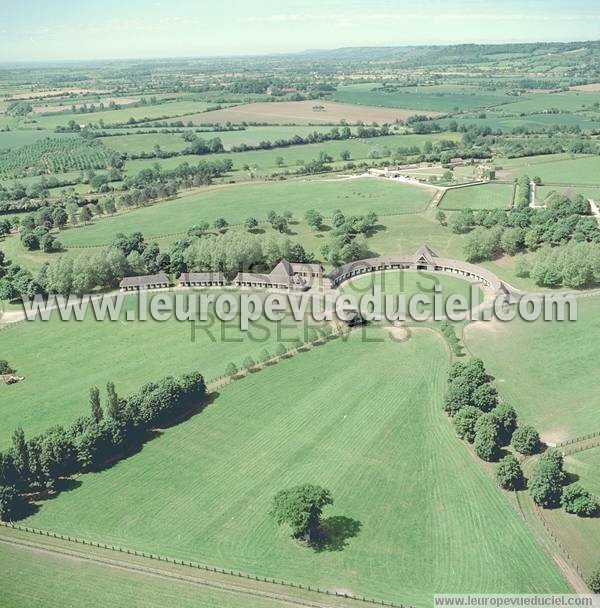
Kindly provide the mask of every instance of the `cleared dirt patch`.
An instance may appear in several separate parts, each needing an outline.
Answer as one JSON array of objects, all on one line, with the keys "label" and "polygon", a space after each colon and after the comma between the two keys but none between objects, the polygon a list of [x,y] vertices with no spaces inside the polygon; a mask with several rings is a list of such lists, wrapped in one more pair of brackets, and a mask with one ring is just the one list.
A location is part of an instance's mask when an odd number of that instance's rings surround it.
[{"label": "cleared dirt patch", "polygon": [[[210,123],[222,123],[228,121],[234,123],[249,122],[273,124],[321,124],[338,123],[342,120],[352,123],[359,121],[370,124],[375,122],[380,123],[392,123],[398,120],[403,120],[417,113],[413,110],[354,105],[318,100],[308,100],[296,102],[266,102],[246,104],[198,114],[186,116],[186,121],[191,121],[195,124]],[[417,112],[420,114],[435,116],[440,114],[434,112]]]},{"label": "cleared dirt patch", "polygon": [[109,97],[96,100],[86,100],[85,102],[56,104],[47,104],[35,106],[33,108],[33,112],[38,113],[54,113],[71,111],[72,108],[79,109],[85,105],[89,106],[94,105],[97,109],[101,103],[108,109],[111,102],[121,106],[129,105],[138,101],[139,101],[139,98],[126,97]]},{"label": "cleared dirt patch", "polygon": [[588,84],[569,87],[573,90],[588,92],[595,92],[600,91],[600,83],[591,83],[593,84]]}]

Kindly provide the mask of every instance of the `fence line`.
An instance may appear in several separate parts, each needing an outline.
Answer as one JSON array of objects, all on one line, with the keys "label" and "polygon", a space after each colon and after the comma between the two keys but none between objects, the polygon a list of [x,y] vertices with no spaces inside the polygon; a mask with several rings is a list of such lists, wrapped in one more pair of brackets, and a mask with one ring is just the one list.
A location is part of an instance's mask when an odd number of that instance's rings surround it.
[{"label": "fence line", "polygon": [[540,507],[533,502],[534,511],[545,530],[556,544],[580,577],[585,580],[584,574],[581,570],[578,564],[565,547],[554,533],[551,527],[547,522]]},{"label": "fence line", "polygon": [[556,443],[555,447],[561,447],[571,445],[575,443],[579,443],[600,436],[600,431],[599,431],[573,438],[560,442]]},{"label": "fence line", "polygon": [[98,542],[21,525],[13,522],[0,522],[1,526],[14,529],[34,535],[44,536],[77,544],[85,545],[126,555],[130,555],[209,572],[275,585],[299,589],[320,594],[394,608],[413,608],[409,605],[371,598],[364,596],[357,596],[303,584],[270,577],[263,577],[229,569],[219,568],[197,562],[175,558]]},{"label": "fence line", "polygon": [[310,350],[316,346],[323,345],[332,340],[348,335],[349,331],[344,327],[333,330],[331,334],[325,335],[322,334],[315,339],[311,341],[304,342],[298,346],[291,349],[280,355],[274,355],[264,361],[257,361],[255,365],[251,367],[241,367],[236,374],[230,375],[224,374],[217,376],[205,381],[206,386],[213,385],[210,390],[212,391],[232,383],[247,376],[252,370],[259,371],[268,365],[277,363],[289,356],[294,356],[305,350]]}]

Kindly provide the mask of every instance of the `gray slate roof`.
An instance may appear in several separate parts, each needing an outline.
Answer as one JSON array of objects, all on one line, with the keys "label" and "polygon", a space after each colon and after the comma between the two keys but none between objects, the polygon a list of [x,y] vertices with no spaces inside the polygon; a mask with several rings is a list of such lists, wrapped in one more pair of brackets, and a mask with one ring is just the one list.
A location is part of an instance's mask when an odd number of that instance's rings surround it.
[{"label": "gray slate roof", "polygon": [[163,273],[157,273],[159,274],[137,276],[127,277],[123,278],[120,283],[120,287],[144,286],[148,285],[165,284],[169,285],[169,279],[167,275]]},{"label": "gray slate roof", "polygon": [[224,274],[219,272],[192,272],[190,273],[182,273],[178,280],[179,283],[192,282],[204,282],[223,283],[227,283],[227,280]]}]

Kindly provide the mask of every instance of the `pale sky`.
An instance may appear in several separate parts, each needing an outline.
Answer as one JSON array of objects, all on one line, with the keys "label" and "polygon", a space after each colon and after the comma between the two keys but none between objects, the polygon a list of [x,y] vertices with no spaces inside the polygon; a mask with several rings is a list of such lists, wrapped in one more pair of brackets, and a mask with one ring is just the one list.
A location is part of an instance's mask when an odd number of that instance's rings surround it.
[{"label": "pale sky", "polygon": [[167,0],[21,0],[11,2],[4,0],[0,4],[0,62],[230,55],[301,51],[307,49],[326,49],[350,46],[391,46],[412,44],[483,43],[537,41],[570,41],[600,39],[600,0],[425,0],[420,2],[401,0]]}]

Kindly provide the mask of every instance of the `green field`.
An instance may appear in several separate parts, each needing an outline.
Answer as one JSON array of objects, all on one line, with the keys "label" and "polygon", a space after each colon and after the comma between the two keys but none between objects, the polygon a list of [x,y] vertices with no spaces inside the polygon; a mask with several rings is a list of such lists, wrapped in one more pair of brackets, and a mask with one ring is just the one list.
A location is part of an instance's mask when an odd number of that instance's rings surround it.
[{"label": "green field", "polygon": [[[232,146],[241,144],[256,145],[264,141],[269,141],[273,142],[278,139],[288,139],[296,135],[304,137],[315,132],[326,133],[331,130],[331,126],[277,126],[249,127],[243,130],[194,132],[199,138],[208,139],[219,137],[227,150]],[[115,132],[127,135],[121,135],[101,138],[104,144],[118,152],[137,153],[152,151],[155,144],[159,144],[163,151],[179,151],[191,145],[183,140],[182,133],[146,133],[142,134],[130,133],[121,129]]]},{"label": "green field", "polygon": [[[255,176],[268,176],[275,171],[280,173],[286,170],[297,170],[304,164],[316,159],[323,152],[331,156],[336,163],[333,168],[342,168],[347,161],[341,161],[341,154],[345,151],[350,152],[350,160],[354,161],[384,158],[389,158],[398,147],[418,145],[420,148],[427,141],[434,142],[443,139],[457,140],[459,136],[454,133],[442,133],[430,135],[396,135],[371,138],[334,141],[272,149],[230,153],[226,156],[231,159],[234,167],[233,174],[236,178],[247,178],[250,173],[242,168],[247,164]],[[125,168],[128,175],[135,175],[141,171],[157,164],[166,169],[173,169],[185,162],[193,164],[201,160],[217,160],[225,158],[223,154],[200,156],[189,155],[173,157],[166,159],[146,159],[132,160],[125,163]],[[277,163],[279,158],[283,159],[282,166]]]},{"label": "green field", "polygon": [[[598,553],[597,548],[600,541],[600,520],[596,517],[586,518],[566,513],[563,508],[545,509],[541,515],[565,550],[578,565],[587,577],[598,564]],[[595,447],[565,457],[565,469],[570,475],[569,483],[575,481],[596,495],[600,497],[600,447]],[[534,463],[527,463],[526,472],[532,473]],[[531,501],[524,499],[522,503]]]},{"label": "green field", "polygon": [[513,186],[508,184],[491,184],[470,186],[466,187],[448,190],[444,195],[440,204],[441,208],[450,210],[475,209],[506,209],[511,206],[513,197]]},{"label": "green field", "polygon": [[65,247],[108,244],[118,232],[142,231],[146,238],[184,232],[191,226],[205,220],[211,222],[218,217],[224,217],[229,223],[241,223],[251,215],[264,222],[270,209],[279,212],[291,210],[297,219],[301,218],[307,209],[317,209],[326,216],[330,216],[338,208],[348,214],[359,214],[374,211],[379,214],[390,213],[411,213],[421,211],[427,206],[432,194],[431,190],[373,178],[364,179],[295,181],[237,186],[216,187],[203,192],[156,204],[148,208],[136,210],[99,220],[91,225],[65,230],[59,237]]},{"label": "green field", "polygon": [[36,115],[27,119],[27,126],[33,128],[53,129],[58,126],[66,126],[70,120],[74,120],[77,124],[84,125],[91,123],[98,124],[101,120],[106,124],[124,124],[131,118],[138,120],[146,118],[153,119],[160,119],[164,117],[168,119],[176,119],[187,114],[203,112],[213,104],[186,100],[169,102],[160,104],[135,107],[126,106],[121,109],[107,110],[89,113],[63,113],[48,115]]},{"label": "green field", "polygon": [[598,129],[599,124],[598,119],[585,115],[568,113],[530,114],[504,116],[504,106],[500,106],[495,112],[486,113],[485,118],[481,118],[477,115],[466,117],[458,116],[435,120],[441,125],[447,125],[451,122],[455,122],[461,126],[469,126],[473,125],[482,128],[487,126],[495,130],[500,129],[507,132],[515,128],[524,128],[533,130],[546,129],[555,125],[564,126],[578,126],[586,130]]},{"label": "green field", "polygon": [[[539,93],[529,95],[524,99],[502,106],[501,110],[505,112],[524,113],[537,113],[556,109],[560,112],[577,112],[585,110],[592,110],[594,104],[600,102],[600,92],[561,91],[554,93]],[[598,110],[596,107],[595,111],[597,114]]]},{"label": "green field", "polygon": [[[70,558],[29,548],[11,546],[2,543],[0,554],[0,581],[2,608],[37,608],[41,606],[61,608],[96,604],[113,608],[163,608],[168,605],[183,608],[279,608],[288,604],[272,600],[229,592],[203,586],[127,571],[97,563]],[[20,540],[31,540],[31,536],[21,536]],[[190,574],[184,570],[182,574]]]},{"label": "green field", "polygon": [[524,422],[536,426],[545,440],[554,443],[600,430],[598,408],[600,404],[596,380],[597,363],[600,351],[600,298],[584,298],[578,300],[578,320],[573,322],[520,321],[480,323],[466,329],[465,341],[475,356],[481,357],[489,370],[496,378],[499,391],[515,408]]},{"label": "green field", "polygon": [[[193,341],[191,322],[166,321],[126,322],[95,321],[90,315],[82,322],[73,321],[63,322],[54,315],[49,322],[37,321],[8,326],[0,331],[2,350],[25,381],[11,386],[0,384],[0,412],[2,419],[0,430],[0,450],[8,446],[13,429],[21,425],[28,435],[38,433],[55,424],[69,425],[77,416],[87,413],[89,386],[96,385],[103,388],[108,381],[114,381],[118,391],[124,395],[138,389],[143,383],[193,370],[200,370],[207,380],[223,374],[228,363],[234,361],[240,368],[246,355],[252,355],[256,360],[264,347],[274,354],[277,342],[284,341],[288,346],[296,338],[303,336],[303,325],[287,317],[278,330],[276,324],[263,319],[255,323],[248,332],[241,332],[238,319],[228,323],[221,323],[213,317],[198,326]],[[127,296],[121,318],[125,317],[126,311],[137,307],[137,297]]]},{"label": "green field", "polygon": [[[136,455],[99,474],[81,476],[81,487],[41,505],[39,512],[26,521],[30,525],[182,557],[327,588],[380,597],[421,606],[430,605],[433,592],[467,592],[566,591],[566,584],[487,476],[460,442],[440,409],[448,356],[440,339],[429,333],[414,334],[410,340],[399,345],[375,330],[365,342],[357,333],[348,343],[338,340],[279,364],[223,389],[217,399],[202,413],[162,434]],[[322,484],[331,489],[336,503],[324,513],[325,524],[334,531],[331,550],[312,551],[291,541],[286,530],[278,528],[268,514],[270,499],[280,489],[306,481]]]},{"label": "green field", "polygon": [[[476,304],[475,302],[471,303],[471,284],[462,279],[440,273],[426,272],[387,271],[373,273],[357,277],[346,283],[342,286],[342,290],[346,293],[354,294],[357,298],[364,294],[372,294],[376,287],[381,289],[382,297],[381,301],[383,310],[383,300],[386,294],[394,295],[401,293],[407,293],[407,302],[412,294],[423,294],[429,296],[432,305],[422,305],[419,310],[433,313],[434,287],[439,284],[442,288],[441,294],[443,305],[451,294],[458,294],[464,296],[470,304]],[[478,287],[477,302],[483,301],[483,295]],[[402,309],[406,312],[406,308]]]},{"label": "green field", "polygon": [[600,185],[600,158],[596,156],[577,156],[565,154],[539,156],[511,159],[496,159],[495,164],[501,166],[503,175],[497,177],[513,179],[527,173],[531,178],[539,176],[545,184],[559,184],[576,186],[581,185]]},{"label": "green field", "polygon": [[0,132],[0,150],[12,149],[35,143],[40,140],[49,137],[58,138],[67,137],[65,138],[76,137],[72,134],[55,134],[47,131],[39,130],[41,131],[22,130],[20,131],[4,131]]},{"label": "green field", "polygon": [[546,199],[550,194],[555,193],[560,195],[565,194],[570,194],[574,192],[597,201],[600,199],[600,185],[594,188],[576,186],[572,187],[558,186],[540,186],[536,187],[536,205],[543,205]]},{"label": "green field", "polygon": [[380,89],[381,84],[371,83],[341,86],[332,96],[332,100],[363,105],[405,108],[443,112],[448,112],[456,110],[466,110],[491,107],[512,101],[514,97],[499,93],[495,94],[475,89],[471,91],[467,89],[458,90],[453,87],[406,87],[394,92],[385,92]]}]

